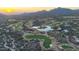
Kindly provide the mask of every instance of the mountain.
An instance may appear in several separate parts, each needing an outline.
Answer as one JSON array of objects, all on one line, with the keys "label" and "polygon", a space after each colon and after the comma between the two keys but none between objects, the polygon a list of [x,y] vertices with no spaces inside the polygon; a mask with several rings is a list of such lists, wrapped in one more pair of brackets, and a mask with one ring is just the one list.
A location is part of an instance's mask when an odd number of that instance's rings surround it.
[{"label": "mountain", "polygon": [[15,15],[10,15],[8,16],[0,13],[0,22],[3,21],[7,20],[7,19],[11,18],[19,20],[23,20],[32,19],[37,19],[49,17],[55,16],[68,15],[77,15],[78,17],[79,13],[79,9],[75,10],[70,9],[66,8],[62,8],[58,7],[60,8],[56,8],[48,11],[44,10],[36,12],[25,13],[27,12]]},{"label": "mountain", "polygon": [[64,8],[59,8],[61,7],[54,9],[49,11],[50,14],[57,15],[69,15],[73,14],[74,11],[70,9]]},{"label": "mountain", "polygon": [[15,15],[18,17],[30,17],[35,16],[40,17],[49,16],[62,15],[79,15],[79,10],[77,9],[78,10],[74,10],[66,8],[62,8],[58,7],[60,8],[56,8],[49,11],[44,11],[46,10],[41,11],[28,13],[24,13],[19,15]]}]

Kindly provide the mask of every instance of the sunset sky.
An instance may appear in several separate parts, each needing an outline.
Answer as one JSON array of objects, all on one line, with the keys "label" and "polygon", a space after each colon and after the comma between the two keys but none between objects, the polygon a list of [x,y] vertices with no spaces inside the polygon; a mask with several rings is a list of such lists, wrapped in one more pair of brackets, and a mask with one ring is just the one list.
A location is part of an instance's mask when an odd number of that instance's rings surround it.
[{"label": "sunset sky", "polygon": [[[3,13],[12,13],[16,12],[14,13],[19,12],[32,12],[44,10],[48,10],[53,9],[57,7],[62,7],[74,9],[79,9],[79,0],[0,0],[0,12]],[[71,8],[74,7],[76,8]]]},{"label": "sunset sky", "polygon": [[44,10],[49,11],[49,10],[54,8],[52,7],[23,7],[13,8],[9,7],[11,8],[6,7],[8,8],[0,8],[0,12],[4,13],[8,13],[17,12],[21,12],[19,13],[24,12],[34,12]]}]

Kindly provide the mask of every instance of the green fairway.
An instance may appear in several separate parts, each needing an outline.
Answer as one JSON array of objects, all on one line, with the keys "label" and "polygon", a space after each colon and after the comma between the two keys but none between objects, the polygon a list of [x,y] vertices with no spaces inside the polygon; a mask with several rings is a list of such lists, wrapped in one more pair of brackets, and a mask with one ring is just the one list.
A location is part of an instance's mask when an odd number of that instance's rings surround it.
[{"label": "green fairway", "polygon": [[43,44],[45,48],[50,48],[51,40],[50,38],[44,35],[25,35],[24,37],[27,39],[32,39],[43,40],[44,42],[44,44]]},{"label": "green fairway", "polygon": [[63,44],[62,46],[64,49],[71,48],[72,50],[72,47],[67,44]]}]

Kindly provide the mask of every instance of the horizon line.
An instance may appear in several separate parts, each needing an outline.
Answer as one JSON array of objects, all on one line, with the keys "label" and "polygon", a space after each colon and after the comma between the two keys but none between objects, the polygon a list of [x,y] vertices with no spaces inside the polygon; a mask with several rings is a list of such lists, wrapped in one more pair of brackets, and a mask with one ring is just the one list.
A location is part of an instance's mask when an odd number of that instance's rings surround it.
[{"label": "horizon line", "polygon": [[[77,7],[69,7],[71,8],[67,7],[26,7],[14,8],[10,8],[4,7],[6,8],[0,8],[0,13],[4,14],[5,15],[14,15],[26,13],[32,13],[42,11],[46,10],[44,11],[48,11],[58,8],[65,8],[73,10],[78,10],[79,8]],[[19,11],[18,12],[18,10],[19,10]]]}]

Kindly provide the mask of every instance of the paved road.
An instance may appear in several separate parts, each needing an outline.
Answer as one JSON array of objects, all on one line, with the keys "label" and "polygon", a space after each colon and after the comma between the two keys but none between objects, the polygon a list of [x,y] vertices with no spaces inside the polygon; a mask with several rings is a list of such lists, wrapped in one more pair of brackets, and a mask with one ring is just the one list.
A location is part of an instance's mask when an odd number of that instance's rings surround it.
[{"label": "paved road", "polygon": [[6,38],[5,34],[3,39],[4,41],[4,47],[12,51],[15,51],[15,49],[6,45],[9,43],[7,43],[5,39],[6,39]]},{"label": "paved road", "polygon": [[68,37],[70,36],[66,36],[66,41],[67,39],[68,44],[76,50],[77,50],[77,49],[76,45],[69,41],[69,39],[73,39]]}]

